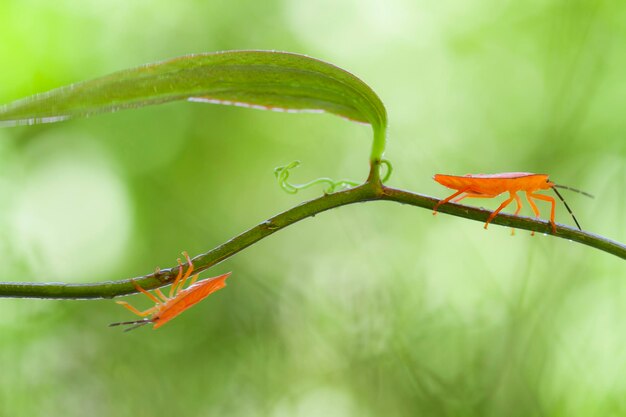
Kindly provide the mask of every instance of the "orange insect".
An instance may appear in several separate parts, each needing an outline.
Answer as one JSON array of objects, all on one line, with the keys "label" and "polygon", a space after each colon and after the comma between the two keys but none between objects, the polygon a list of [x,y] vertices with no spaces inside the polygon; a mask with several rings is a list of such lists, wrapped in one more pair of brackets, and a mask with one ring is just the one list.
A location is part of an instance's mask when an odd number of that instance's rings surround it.
[{"label": "orange insect", "polygon": [[108,326],[129,325],[136,325],[125,330],[129,331],[149,323],[154,323],[153,329],[157,329],[189,308],[198,303],[211,294],[226,286],[225,280],[230,276],[231,272],[215,277],[206,279],[196,282],[199,274],[192,276],[189,286],[183,290],[186,281],[191,275],[193,271],[193,264],[187,253],[183,253],[189,265],[188,268],[183,275],[183,266],[180,259],[178,259],[179,271],[170,289],[169,297],[165,296],[158,288],[154,290],[159,299],[151,293],[144,289],[133,281],[135,288],[144,294],[157,304],[155,306],[144,311],[140,311],[125,301],[116,301],[116,303],[121,305],[141,317],[151,316],[148,318],[135,321],[113,323]]},{"label": "orange insect", "polygon": [[579,229],[582,230],[579,224],[571,210],[556,188],[568,189],[593,198],[590,194],[576,189],[556,184],[550,181],[547,174],[537,174],[522,172],[511,172],[495,174],[468,174],[464,176],[459,176],[436,174],[432,179],[447,187],[458,191],[439,202],[432,208],[435,215],[439,206],[450,201],[457,203],[465,198],[493,198],[507,191],[509,192],[509,198],[502,203],[488,218],[484,226],[485,230],[498,213],[515,199],[517,206],[514,215],[518,215],[521,209],[521,200],[517,193],[519,191],[524,191],[527,199],[536,217],[539,218],[540,214],[534,199],[540,199],[551,203],[550,223],[552,228],[552,232],[556,234],[555,213],[555,201],[552,197],[535,193],[534,191],[552,189],[564,204]]}]

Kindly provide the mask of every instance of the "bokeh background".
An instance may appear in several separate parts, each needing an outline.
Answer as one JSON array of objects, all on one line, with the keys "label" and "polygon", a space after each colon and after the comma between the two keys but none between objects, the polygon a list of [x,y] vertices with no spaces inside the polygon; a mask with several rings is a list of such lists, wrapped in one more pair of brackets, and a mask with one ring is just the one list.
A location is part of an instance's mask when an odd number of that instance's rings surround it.
[{"label": "bokeh background", "polygon": [[[623,260],[569,241],[492,226],[487,232],[479,223],[387,202],[375,202],[336,209],[287,228],[213,268],[207,276],[233,270],[228,287],[157,331],[145,328],[127,334],[106,324],[135,317],[109,300],[79,301],[0,299],[0,416],[299,416],[626,416],[626,268]],[[521,2],[490,0],[459,2],[398,0],[138,1],[2,0],[0,8],[0,103],[149,62],[190,53],[234,49],[277,49],[307,54],[337,64],[365,80],[385,101],[391,121],[386,156],[396,167],[390,185],[445,198],[450,193],[430,179],[435,172],[457,174],[526,171],[550,174],[555,181],[595,193],[594,201],[573,193],[565,195],[585,230],[626,242],[626,81],[626,3],[620,1],[536,0]],[[371,136],[370,128],[327,115],[278,113],[183,102],[50,125],[0,129],[0,281],[94,282],[132,277],[173,265],[183,249],[197,256],[278,212],[321,194],[320,188],[289,196],[276,185],[272,169],[298,159],[304,164],[290,178],[301,183],[320,176],[365,179]],[[558,207],[557,221],[573,224],[564,208]],[[471,201],[467,203],[495,208],[500,201]],[[128,300],[145,308],[149,302],[136,296]]]}]

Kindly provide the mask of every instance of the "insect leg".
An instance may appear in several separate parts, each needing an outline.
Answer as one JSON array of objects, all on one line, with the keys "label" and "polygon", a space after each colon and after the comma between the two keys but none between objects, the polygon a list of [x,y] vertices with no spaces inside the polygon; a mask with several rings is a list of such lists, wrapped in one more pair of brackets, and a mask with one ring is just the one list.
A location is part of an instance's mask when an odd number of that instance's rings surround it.
[{"label": "insect leg", "polygon": [[[522,207],[521,199],[519,197],[515,192],[513,195],[515,198],[515,199],[517,206],[516,210],[514,213],[514,214],[516,217],[519,213]],[[515,233],[515,229],[513,228],[511,228],[511,235],[514,235]]]},{"label": "insect leg", "polygon": [[[536,205],[532,199],[531,194],[531,192],[527,191],[526,192],[526,197],[537,219],[540,218],[540,213]],[[531,231],[531,236],[534,236],[536,232],[532,231]]]},{"label": "insect leg", "polygon": [[190,280],[189,286],[193,285],[197,280],[199,276],[199,274],[195,274],[195,275],[191,277],[191,282]]},{"label": "insect leg", "polygon": [[538,218],[540,217],[540,213],[536,205],[532,199],[531,194],[531,192],[527,191],[526,192],[526,196],[529,203],[534,213],[536,218]]},{"label": "insect leg", "polygon": [[[189,266],[187,270],[181,279],[178,287],[175,292],[175,294],[177,294],[182,290],[184,286],[186,281],[194,270],[193,264],[187,252],[182,252],[185,257]],[[180,260],[179,259],[179,264],[182,268],[182,264],[180,264]]]},{"label": "insect leg", "polygon": [[556,203],[554,199],[552,197],[540,194],[535,194],[531,192],[527,192],[527,196],[529,200],[532,198],[536,198],[542,200],[547,201],[551,203],[551,210],[550,221],[553,233],[556,234],[555,213],[555,209]]},{"label": "insect leg", "polygon": [[137,309],[127,302],[123,301],[114,301],[118,304],[121,305],[140,317],[145,317],[153,313],[157,310],[158,306],[155,306],[142,312],[142,311],[137,310]]},{"label": "insect leg", "polygon": [[175,289],[183,274],[182,272],[183,270],[182,264],[180,261],[180,259],[178,259],[179,266],[179,270],[177,276],[174,281],[170,288],[169,296],[170,298],[174,295]]},{"label": "insect leg", "polygon": [[162,304],[162,302],[152,294],[144,289],[136,283],[133,280],[132,282],[136,289],[144,294],[149,298],[155,302],[157,304]]},{"label": "insect leg", "polygon": [[516,198],[516,194],[514,191],[510,191],[510,197],[506,200],[493,212],[491,214],[488,218],[484,226],[485,229],[487,229],[489,224],[498,213],[508,205]]},{"label": "insect leg", "polygon": [[446,203],[463,193],[467,191],[468,187],[464,189],[460,190],[453,194],[443,200],[440,200],[433,208],[433,215],[436,215],[438,207],[441,205]]},{"label": "insect leg", "polygon": [[521,199],[519,197],[516,193],[513,193],[513,196],[516,202],[517,207],[515,212],[514,213],[514,214],[516,217],[519,213],[522,207]]},{"label": "insect leg", "polygon": [[160,297],[163,302],[166,302],[170,299],[164,295],[159,288],[155,288],[154,291],[157,295],[159,297]]}]

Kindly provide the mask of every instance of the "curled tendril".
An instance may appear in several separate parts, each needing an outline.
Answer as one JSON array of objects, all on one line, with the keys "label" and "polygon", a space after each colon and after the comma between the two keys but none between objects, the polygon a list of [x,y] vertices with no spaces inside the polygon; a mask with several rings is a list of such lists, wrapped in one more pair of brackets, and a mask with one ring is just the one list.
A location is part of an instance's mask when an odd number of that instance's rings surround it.
[{"label": "curled tendril", "polygon": [[[288,181],[289,176],[292,169],[296,168],[300,165],[300,161],[294,161],[287,165],[274,168],[274,174],[281,188],[288,193],[295,194],[300,190],[305,189],[318,184],[326,184],[327,186],[324,190],[325,194],[330,194],[342,189],[346,189],[360,185],[360,183],[349,180],[342,180],[336,181],[326,177],[319,178],[303,184],[293,184]],[[382,160],[380,165],[385,165],[386,171],[384,178],[382,180],[383,183],[388,180],[392,172],[392,168],[391,163],[387,160]]]},{"label": "curled tendril", "polygon": [[300,189],[305,189],[318,184],[328,184],[324,191],[327,195],[333,193],[339,189],[350,188],[360,184],[354,181],[344,180],[335,181],[325,177],[319,178],[303,184],[293,184],[288,181],[290,170],[300,166],[300,161],[294,161],[287,165],[275,168],[274,173],[282,189],[287,192],[293,194],[297,193]]},{"label": "curled tendril", "polygon": [[390,162],[391,161],[385,160],[387,159],[382,159],[381,161],[381,165],[385,165],[386,169],[386,171],[385,175],[381,180],[381,181],[383,184],[387,182],[387,181],[390,177],[393,171],[393,168]]}]

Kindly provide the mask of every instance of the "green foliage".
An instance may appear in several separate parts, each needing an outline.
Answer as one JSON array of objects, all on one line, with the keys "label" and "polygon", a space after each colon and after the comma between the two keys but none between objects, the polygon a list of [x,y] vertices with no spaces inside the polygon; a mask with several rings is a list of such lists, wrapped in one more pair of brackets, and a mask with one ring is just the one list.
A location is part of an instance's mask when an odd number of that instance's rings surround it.
[{"label": "green foliage", "polygon": [[0,108],[0,123],[11,125],[48,123],[125,109],[182,100],[245,106],[268,110],[297,111],[321,111],[335,114],[355,121],[371,124],[380,143],[375,143],[377,159],[381,158],[384,147],[384,134],[387,122],[386,110],[380,99],[369,86],[350,73],[335,66],[306,56],[291,53],[268,51],[229,51],[216,53],[189,55],[114,73],[100,78],[74,84],[17,101]]},{"label": "green foliage", "polygon": [[[303,220],[224,261],[224,250],[216,251],[210,274],[234,271],[229,287],[158,331],[115,332],[105,325],[132,317],[109,300],[72,301],[0,298],[0,415],[15,416],[128,416],[396,416],[556,417],[621,416],[626,414],[625,344],[626,283],[623,259],[562,239],[521,231],[511,238],[509,226],[520,226],[525,218],[500,217],[508,222],[483,231],[481,223],[381,200],[343,207]],[[533,2],[378,2],[242,1],[59,2],[6,0],[0,3],[0,103],[139,64],[198,51],[263,48],[297,51],[314,55],[354,71],[377,90],[392,116],[386,153],[394,162],[393,186],[443,197],[449,193],[431,180],[433,173],[547,172],[558,181],[594,192],[593,202],[572,194],[567,199],[586,230],[624,242],[626,189],[624,133],[625,1],[575,2],[564,0]],[[362,178],[369,129],[330,116],[304,113],[289,115],[180,102],[60,124],[0,129],[2,279],[30,284],[58,281],[57,296],[79,289],[71,285],[101,282],[104,291],[119,288],[107,280],[149,273],[157,266],[173,266],[180,251],[200,254],[260,222],[278,212],[323,193],[319,186],[290,196],[275,186],[271,168],[299,158],[306,162],[288,178]],[[317,211],[354,193],[351,188],[307,205]],[[470,212],[470,206],[494,209],[502,202],[495,199],[448,207]],[[557,222],[572,223],[564,207],[557,206]],[[148,308],[148,300],[139,294],[128,301]],[[286,210],[283,221],[292,221],[294,213]],[[526,204],[521,216],[533,216]],[[540,205],[544,220],[550,208]]]},{"label": "green foliage", "polygon": [[[18,101],[0,108],[0,115],[7,124],[34,124],[52,122],[126,108],[134,108],[182,99],[292,111],[317,110],[329,112],[354,120],[371,124],[374,130],[374,141],[370,162],[370,175],[364,184],[346,180],[337,181],[323,177],[298,185],[288,182],[290,170],[299,166],[299,161],[275,169],[274,173],[281,188],[291,194],[318,184],[326,184],[325,196],[295,207],[268,220],[194,260],[197,272],[206,269],[279,230],[305,218],[329,209],[358,202],[382,199],[433,209],[437,199],[383,186],[392,173],[392,163],[381,159],[385,143],[386,111],[378,96],[362,81],[338,67],[307,57],[290,53],[263,51],[231,51],[211,54],[187,56],[120,72],[101,78],[65,87]],[[0,282],[0,296],[74,298],[112,297],[135,292],[135,282],[149,289],[169,284],[177,273],[176,267],[137,278],[118,281],[114,284],[40,285]],[[582,231],[560,227],[552,232],[559,237],[574,240],[619,256],[626,259],[626,246]],[[535,231],[547,232],[547,225],[536,219],[521,219],[501,214],[492,221],[496,224],[507,224]],[[469,209],[449,203],[440,207],[439,211],[484,222],[487,213],[474,208]],[[356,186],[351,192],[329,198],[330,193]],[[386,167],[385,177],[380,180],[381,165]]]}]

